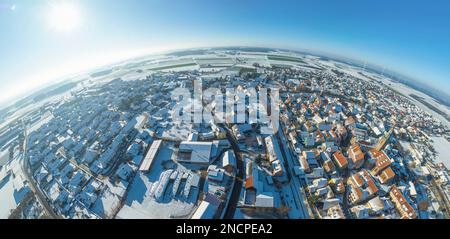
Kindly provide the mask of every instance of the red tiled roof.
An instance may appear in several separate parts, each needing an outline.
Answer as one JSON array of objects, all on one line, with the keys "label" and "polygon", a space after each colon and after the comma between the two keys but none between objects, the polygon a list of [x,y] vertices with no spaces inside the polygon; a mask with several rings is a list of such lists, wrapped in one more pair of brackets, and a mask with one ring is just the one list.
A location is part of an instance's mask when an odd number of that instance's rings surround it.
[{"label": "red tiled roof", "polygon": [[354,144],[349,148],[347,152],[348,152],[349,157],[351,158],[353,163],[356,163],[362,160],[364,160],[364,154],[361,149],[358,145]]},{"label": "red tiled roof", "polygon": [[345,125],[349,125],[355,123],[355,121],[353,117],[351,116],[349,117],[345,120]]},{"label": "red tiled roof", "polygon": [[390,159],[388,157],[385,157],[378,159],[376,163],[376,166],[379,168],[384,168],[388,167],[391,163]]},{"label": "red tiled roof", "polygon": [[251,188],[255,188],[254,185],[254,181],[253,176],[249,176],[251,177],[247,177],[245,183],[245,188],[247,189]]},{"label": "red tiled roof", "polygon": [[401,212],[402,216],[404,219],[407,214],[407,218],[416,218],[417,216],[415,211],[412,207],[406,200],[404,196],[398,189],[395,185],[392,185],[390,194],[391,198],[395,204],[397,210]]},{"label": "red tiled roof", "polygon": [[394,177],[395,176],[395,172],[390,168],[392,167],[389,167],[382,171],[382,172],[379,176],[381,184],[382,183],[384,183],[388,181]]},{"label": "red tiled roof", "polygon": [[387,155],[384,152],[376,150],[377,149],[370,149],[369,151],[369,155],[373,158],[374,158],[376,162],[380,161],[381,160],[389,159]]},{"label": "red tiled roof", "polygon": [[358,187],[352,187],[352,194],[355,195],[355,201],[358,201],[362,199],[363,197],[363,191]]},{"label": "red tiled roof", "polygon": [[333,154],[334,158],[336,161],[339,167],[341,168],[345,167],[348,163],[348,162],[345,156],[343,155],[341,151],[338,151]]},{"label": "red tiled roof", "polygon": [[355,186],[361,187],[364,183],[364,181],[362,175],[359,173],[355,173],[357,174],[353,174],[351,177],[352,181],[354,182]]},{"label": "red tiled roof", "polygon": [[372,179],[368,181],[367,181],[369,192],[372,194],[374,194],[378,192],[378,189],[375,184],[373,180]]}]

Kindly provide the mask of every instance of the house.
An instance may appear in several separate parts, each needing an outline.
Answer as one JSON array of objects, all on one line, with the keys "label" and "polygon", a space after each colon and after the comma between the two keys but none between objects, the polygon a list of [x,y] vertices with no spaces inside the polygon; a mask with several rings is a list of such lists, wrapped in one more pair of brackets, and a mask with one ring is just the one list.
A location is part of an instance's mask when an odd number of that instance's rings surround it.
[{"label": "house", "polygon": [[211,140],[215,138],[215,133],[212,131],[208,131],[210,132],[201,133],[200,136],[202,140]]},{"label": "house", "polygon": [[178,155],[178,160],[179,162],[183,162],[195,164],[209,164],[212,153],[212,148],[213,144],[214,143],[210,142],[185,141],[184,141],[180,143]]},{"label": "house", "polygon": [[318,168],[314,168],[311,173],[306,176],[310,179],[321,178],[324,176],[324,169],[321,167],[316,167]]},{"label": "house", "polygon": [[284,173],[283,167],[280,160],[284,159],[283,158],[281,151],[279,147],[278,142],[273,136],[269,136],[265,138],[265,140],[267,153],[266,153],[268,161],[271,163],[272,167],[272,172],[273,176],[282,176]]},{"label": "house", "polygon": [[125,181],[128,181],[130,178],[134,170],[133,169],[129,164],[125,163],[124,163],[120,165],[116,172],[117,177]]},{"label": "house", "polygon": [[311,168],[319,166],[317,159],[318,155],[318,154],[317,150],[310,150],[306,151],[303,151],[301,157],[300,165],[303,165],[305,168],[305,172],[310,172]]},{"label": "house", "polygon": [[187,140],[190,141],[198,141],[199,136],[198,133],[193,132],[191,133],[190,133]]},{"label": "house", "polygon": [[378,189],[374,181],[369,173],[364,169],[356,173],[355,173],[349,178],[348,183],[351,187],[349,198],[351,203],[356,204],[363,201],[367,200],[375,196],[378,191]]},{"label": "house", "polygon": [[78,193],[82,188],[81,187],[82,184],[86,181],[86,177],[85,173],[79,170],[78,170],[71,179],[68,186],[69,190],[74,194]]},{"label": "house", "polygon": [[336,194],[341,194],[345,192],[345,186],[342,178],[332,178],[330,181],[330,183],[332,186]]},{"label": "house", "polygon": [[278,141],[272,136],[270,136],[265,138],[266,149],[267,151],[267,156],[270,163],[274,162],[274,161],[282,159],[282,157],[281,152],[279,148]]},{"label": "house", "polygon": [[370,210],[371,211],[376,214],[381,214],[384,210],[388,208],[386,201],[386,200],[381,199],[379,196],[377,196],[367,202],[366,205]]},{"label": "house", "polygon": [[357,205],[359,206],[352,207],[350,210],[355,217],[355,218],[360,219],[365,219],[370,218],[369,213],[369,208],[368,208],[364,205]]},{"label": "house", "polygon": [[379,157],[383,156],[381,151],[376,150],[372,148],[369,148],[366,154],[366,158],[365,167],[369,168],[373,168],[374,167],[378,157]]},{"label": "house", "polygon": [[388,167],[382,171],[378,176],[379,181],[383,184],[386,184],[393,180],[396,174],[395,173],[392,169],[391,167]]},{"label": "house", "polygon": [[229,150],[225,152],[222,160],[222,167],[229,173],[233,172],[236,168],[236,158],[233,151],[231,150]]},{"label": "house", "polygon": [[301,177],[299,178],[303,178],[305,175],[305,173],[302,167],[298,166],[294,166],[294,173],[295,175]]},{"label": "house", "polygon": [[274,197],[272,192],[261,192],[256,195],[256,198],[254,206],[256,207],[263,208],[273,208],[275,204],[274,203]]},{"label": "house", "polygon": [[224,176],[223,169],[218,168],[216,165],[210,165],[208,168],[208,180],[219,183],[223,181],[224,180]]},{"label": "house", "polygon": [[358,144],[352,144],[347,151],[348,156],[351,160],[351,168],[354,169],[358,169],[363,165],[365,156]]},{"label": "house", "polygon": [[356,125],[355,124],[355,119],[351,116],[349,116],[345,121],[344,125],[347,127],[352,126]]},{"label": "house", "polygon": [[333,154],[333,158],[335,162],[338,167],[339,170],[345,169],[347,167],[348,163],[347,158],[343,155],[341,151],[338,151]]},{"label": "house", "polygon": [[330,208],[337,206],[340,204],[341,200],[337,198],[330,198],[332,199],[327,199],[323,200],[323,205],[322,210],[326,211],[327,210]]},{"label": "house", "polygon": [[372,150],[371,153],[375,161],[375,166],[371,171],[372,175],[378,175],[383,170],[389,166],[392,162],[392,160],[382,151],[380,151]]},{"label": "house", "polygon": [[307,173],[311,172],[309,164],[307,158],[302,154],[303,155],[299,156],[299,162],[301,167],[303,171]]},{"label": "house", "polygon": [[280,161],[279,160],[275,160],[277,161],[272,162],[272,175],[275,176],[282,176],[283,174],[283,169]]},{"label": "house", "polygon": [[395,206],[395,207],[401,216],[401,219],[413,219],[417,218],[417,215],[415,210],[414,209],[408,202],[400,190],[394,185],[392,185],[389,194],[391,199]]},{"label": "house", "polygon": [[326,195],[327,195],[330,190],[330,187],[329,186],[325,186],[327,187],[319,188],[317,189],[315,193],[316,196],[318,197],[322,197]]},{"label": "house", "polygon": [[[275,200],[274,193],[270,191],[264,191],[263,185],[263,181],[269,177],[260,178],[259,171],[258,167],[250,161],[248,161],[247,164],[245,187],[244,201],[246,206],[257,208],[273,208],[276,204]],[[269,182],[269,184],[273,184],[273,182]]]},{"label": "house", "polygon": [[334,172],[335,170],[335,166],[331,160],[330,158],[329,160],[327,160],[323,163],[323,167],[325,171],[325,172],[330,173]]},{"label": "house", "polygon": [[312,184],[308,186],[308,188],[311,193],[315,193],[318,189],[326,187],[328,184],[327,180],[324,178],[319,178],[321,179],[317,179],[313,180]]},{"label": "house", "polygon": [[340,205],[337,205],[332,207],[327,210],[327,215],[323,218],[328,219],[345,219],[345,216],[342,209]]}]

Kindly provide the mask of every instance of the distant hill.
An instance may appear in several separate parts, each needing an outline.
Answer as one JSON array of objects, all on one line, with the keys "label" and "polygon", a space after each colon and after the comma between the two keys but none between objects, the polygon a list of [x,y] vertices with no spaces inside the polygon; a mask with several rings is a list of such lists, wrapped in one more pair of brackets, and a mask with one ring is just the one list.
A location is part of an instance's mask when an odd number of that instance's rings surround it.
[{"label": "distant hill", "polygon": [[105,69],[107,70],[98,71],[91,74],[90,73],[90,77],[95,78],[107,75],[112,73],[112,69]]},{"label": "distant hill", "polygon": [[61,82],[39,90],[38,91],[19,100],[15,102],[15,103],[0,110],[0,119],[2,119],[6,117],[8,113],[9,112],[15,109],[23,107],[27,105],[28,104],[38,102],[46,98],[60,94],[70,90],[71,89],[75,87],[78,83],[78,82],[71,81],[67,82],[68,81],[64,82]]}]

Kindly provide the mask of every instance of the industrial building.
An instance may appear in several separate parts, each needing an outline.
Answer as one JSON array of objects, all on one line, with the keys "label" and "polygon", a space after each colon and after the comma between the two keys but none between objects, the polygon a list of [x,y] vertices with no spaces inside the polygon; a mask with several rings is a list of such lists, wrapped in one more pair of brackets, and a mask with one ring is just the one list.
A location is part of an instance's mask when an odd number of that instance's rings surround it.
[{"label": "industrial building", "polygon": [[156,156],[160,148],[162,141],[163,140],[155,140],[150,147],[143,161],[140,166],[139,170],[142,171],[149,171]]},{"label": "industrial building", "polygon": [[181,162],[196,164],[207,164],[210,162],[213,143],[211,142],[186,141],[184,141],[180,143],[178,155],[178,161]]}]

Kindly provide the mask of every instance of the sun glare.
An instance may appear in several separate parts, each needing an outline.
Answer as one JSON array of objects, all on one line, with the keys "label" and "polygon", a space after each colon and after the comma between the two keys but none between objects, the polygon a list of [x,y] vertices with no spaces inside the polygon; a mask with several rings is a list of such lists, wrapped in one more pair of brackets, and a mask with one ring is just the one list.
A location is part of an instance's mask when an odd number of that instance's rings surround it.
[{"label": "sun glare", "polygon": [[50,10],[48,14],[48,20],[51,28],[57,31],[64,32],[71,32],[76,29],[79,28],[82,22],[82,18],[78,7],[72,3],[68,2],[62,2],[60,3],[53,4],[50,6]]}]

